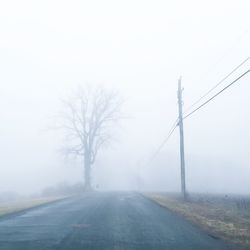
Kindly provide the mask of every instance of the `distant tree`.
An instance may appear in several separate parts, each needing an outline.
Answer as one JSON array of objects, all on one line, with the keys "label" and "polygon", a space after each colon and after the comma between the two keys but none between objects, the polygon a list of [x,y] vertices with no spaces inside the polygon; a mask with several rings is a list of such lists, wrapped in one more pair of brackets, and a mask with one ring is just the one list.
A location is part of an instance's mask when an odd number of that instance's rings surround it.
[{"label": "distant tree", "polygon": [[79,87],[73,99],[67,100],[63,100],[64,109],[62,114],[60,115],[61,119],[61,127],[65,132],[68,144],[63,151],[64,153],[82,157],[84,165],[84,178],[85,182],[84,186],[86,191],[92,190],[91,173],[92,166],[95,162],[99,150],[113,138],[113,126],[122,118],[121,116],[122,98],[114,91],[109,91],[102,87],[92,87],[89,86],[85,87]]}]

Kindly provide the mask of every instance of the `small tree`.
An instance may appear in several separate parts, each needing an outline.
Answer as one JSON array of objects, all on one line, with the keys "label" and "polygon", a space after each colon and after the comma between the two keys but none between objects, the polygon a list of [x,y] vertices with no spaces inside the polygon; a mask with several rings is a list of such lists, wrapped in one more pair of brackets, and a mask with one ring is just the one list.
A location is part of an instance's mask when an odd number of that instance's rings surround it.
[{"label": "small tree", "polygon": [[88,191],[92,189],[91,176],[91,172],[92,166],[95,162],[98,152],[105,144],[109,142],[112,137],[112,126],[121,119],[121,111],[122,101],[120,97],[116,92],[107,90],[102,87],[97,87],[93,88],[89,87],[79,87],[74,98],[63,102],[64,106],[64,111],[61,116],[61,124],[60,128],[64,129],[68,144],[64,150],[64,153],[82,157],[84,165],[84,170],[85,190]]}]

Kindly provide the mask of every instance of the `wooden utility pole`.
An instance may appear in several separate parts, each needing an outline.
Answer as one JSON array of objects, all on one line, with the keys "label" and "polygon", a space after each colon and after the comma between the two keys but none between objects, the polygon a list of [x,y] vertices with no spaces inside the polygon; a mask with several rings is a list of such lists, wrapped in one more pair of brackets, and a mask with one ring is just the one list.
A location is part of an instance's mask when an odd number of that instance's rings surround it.
[{"label": "wooden utility pole", "polygon": [[181,76],[178,81],[178,99],[179,115],[179,119],[178,123],[180,134],[180,152],[181,178],[181,190],[184,201],[187,197],[186,192],[185,171],[185,164],[184,145],[184,139],[183,122],[182,105],[183,105],[182,98],[182,92],[183,90],[181,86]]}]

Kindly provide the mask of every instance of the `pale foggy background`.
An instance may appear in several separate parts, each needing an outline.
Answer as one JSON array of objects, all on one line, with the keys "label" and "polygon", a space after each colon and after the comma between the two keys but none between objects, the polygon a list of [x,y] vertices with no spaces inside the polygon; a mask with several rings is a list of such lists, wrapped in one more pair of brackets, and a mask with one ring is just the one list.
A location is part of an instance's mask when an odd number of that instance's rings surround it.
[{"label": "pale foggy background", "polygon": [[[177,80],[182,74],[184,89],[184,110],[242,61],[250,55],[250,1],[135,1],[58,1],[9,1],[0,2],[0,192],[15,191],[22,193],[38,192],[44,188],[62,182],[75,183],[83,179],[81,161],[66,160],[59,152],[63,138],[59,132],[47,130],[55,121],[53,117],[61,108],[60,99],[70,96],[73,90],[80,84],[95,84],[117,89],[126,100],[123,110],[130,118],[121,122],[116,142],[100,154],[94,167],[94,184],[103,190],[121,189],[139,189],[173,191],[178,191],[180,184],[178,129],[153,162],[149,160],[164,139],[177,116]],[[187,190],[197,192],[248,193],[250,184],[250,166],[249,151],[250,129],[249,107],[250,76],[247,76],[200,111],[184,121],[185,133]],[[226,84],[250,67],[250,60],[246,65],[231,77]]]}]

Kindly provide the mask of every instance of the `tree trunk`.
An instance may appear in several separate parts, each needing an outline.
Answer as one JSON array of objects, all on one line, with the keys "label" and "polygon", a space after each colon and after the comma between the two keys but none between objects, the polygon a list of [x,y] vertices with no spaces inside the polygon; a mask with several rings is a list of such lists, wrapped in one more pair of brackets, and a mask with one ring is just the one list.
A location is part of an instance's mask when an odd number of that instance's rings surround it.
[{"label": "tree trunk", "polygon": [[91,177],[91,165],[90,158],[88,154],[86,154],[84,160],[84,177],[85,181],[84,188],[85,191],[90,191],[92,190]]}]

